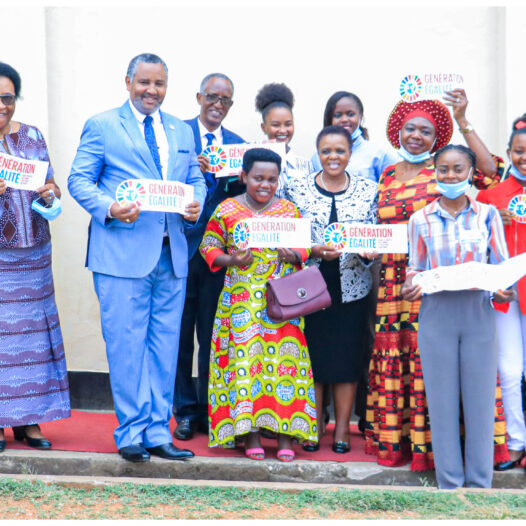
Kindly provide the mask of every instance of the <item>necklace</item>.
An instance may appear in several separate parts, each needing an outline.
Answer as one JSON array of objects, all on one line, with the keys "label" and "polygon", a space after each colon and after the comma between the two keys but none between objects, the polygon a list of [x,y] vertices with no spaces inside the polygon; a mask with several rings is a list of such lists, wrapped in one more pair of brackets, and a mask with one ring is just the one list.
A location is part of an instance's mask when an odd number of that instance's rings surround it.
[{"label": "necklace", "polygon": [[325,183],[324,176],[324,172],[322,171],[320,175],[320,181],[324,189],[328,192],[334,193],[346,190],[349,186],[350,182],[350,178],[348,174],[346,173],[345,172],[346,178],[346,182],[343,188],[339,190],[334,191],[330,191],[327,187]]},{"label": "necklace", "polygon": [[457,210],[453,209],[446,205],[445,204],[441,199],[440,202],[443,208],[451,214],[455,218],[466,208],[467,204],[464,204],[461,208]]},{"label": "necklace", "polygon": [[247,208],[257,215],[259,215],[271,206],[273,203],[274,195],[265,206],[260,209],[255,209],[248,203],[247,196],[246,192],[243,196],[244,201]]},{"label": "necklace", "polygon": [[1,142],[4,142],[5,140],[5,136],[11,134],[12,128],[11,121],[9,124],[9,129],[7,133],[2,137]]}]

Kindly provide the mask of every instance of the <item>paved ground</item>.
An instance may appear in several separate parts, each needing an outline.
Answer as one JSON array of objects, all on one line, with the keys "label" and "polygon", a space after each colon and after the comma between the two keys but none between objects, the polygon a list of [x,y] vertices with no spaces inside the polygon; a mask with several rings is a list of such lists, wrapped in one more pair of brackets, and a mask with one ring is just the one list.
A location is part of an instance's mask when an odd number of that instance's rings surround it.
[{"label": "paved ground", "polygon": [[[121,480],[125,478],[140,479],[142,483],[154,478],[160,483],[181,481],[205,484],[217,481],[221,484],[234,485],[239,482],[246,488],[250,484],[270,483],[291,485],[289,483],[367,486],[436,487],[434,472],[412,473],[408,466],[396,468],[386,468],[371,462],[347,462],[296,461],[289,463],[283,463],[273,459],[258,461],[242,458],[224,458],[198,457],[185,462],[165,460],[153,457],[149,463],[136,464],[125,461],[116,454],[6,449],[0,456],[0,474],[10,474],[27,476],[72,477],[82,477],[78,480]],[[493,488],[526,489],[526,477],[523,469],[515,469],[507,472],[495,473]]]}]

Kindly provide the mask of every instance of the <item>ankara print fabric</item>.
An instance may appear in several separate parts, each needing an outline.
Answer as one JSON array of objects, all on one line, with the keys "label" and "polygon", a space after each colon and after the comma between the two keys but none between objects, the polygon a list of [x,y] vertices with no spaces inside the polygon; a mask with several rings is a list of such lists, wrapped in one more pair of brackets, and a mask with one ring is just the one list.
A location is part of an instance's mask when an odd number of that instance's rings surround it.
[{"label": "ankara print fabric", "polygon": [[[303,317],[277,324],[268,318],[266,310],[266,285],[268,280],[281,277],[298,270],[299,266],[278,262],[278,251],[271,249],[252,249],[254,260],[248,267],[227,267],[224,286],[220,296],[213,329],[210,359],[209,390],[209,446],[233,447],[235,437],[243,435],[257,428],[264,428],[302,440],[317,441],[317,430],[313,378],[310,359],[303,331]],[[213,271],[219,269],[213,263],[219,254],[231,254],[237,250],[233,240],[233,231],[237,221],[257,215],[234,199],[228,199],[219,205],[209,222],[199,250]],[[293,203],[280,199],[261,215],[280,217],[301,217]],[[300,250],[303,261],[308,257],[308,251]]]}]

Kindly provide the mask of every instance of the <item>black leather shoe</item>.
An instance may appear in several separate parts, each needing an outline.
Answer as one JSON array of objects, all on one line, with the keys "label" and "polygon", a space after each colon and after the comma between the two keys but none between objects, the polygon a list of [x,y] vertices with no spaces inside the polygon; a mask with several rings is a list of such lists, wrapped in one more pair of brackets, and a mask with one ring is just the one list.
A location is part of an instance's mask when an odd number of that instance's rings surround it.
[{"label": "black leather shoe", "polygon": [[119,449],[119,453],[123,459],[132,462],[145,462],[150,460],[150,455],[146,449],[140,445],[132,445]]},{"label": "black leather shoe", "polygon": [[[42,450],[46,450],[52,448],[52,443],[45,438],[32,438],[27,435],[26,428],[31,426],[14,426],[13,431],[15,440],[24,442],[24,439],[29,447]],[[40,431],[40,428],[37,424],[36,426]]]},{"label": "black leather shoe", "polygon": [[174,431],[173,435],[176,439],[186,441],[184,440],[189,440],[193,438],[195,430],[194,424],[192,420],[186,418],[179,421],[175,430]]},{"label": "black leather shoe", "polygon": [[195,456],[192,451],[178,448],[170,443],[165,444],[145,449],[152,455],[158,456],[165,459],[172,460],[186,460]]},{"label": "black leather shoe", "polygon": [[350,444],[346,442],[340,441],[338,442],[334,442],[332,446],[332,448],[333,452],[342,454],[345,453],[349,452],[351,449]]}]

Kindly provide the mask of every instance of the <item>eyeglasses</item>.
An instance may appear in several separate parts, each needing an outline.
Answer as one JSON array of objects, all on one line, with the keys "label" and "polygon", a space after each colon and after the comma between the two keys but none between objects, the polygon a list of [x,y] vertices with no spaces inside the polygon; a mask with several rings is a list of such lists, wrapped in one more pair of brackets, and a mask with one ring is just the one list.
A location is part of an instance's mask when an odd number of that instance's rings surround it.
[{"label": "eyeglasses", "polygon": [[216,94],[211,94],[204,92],[203,91],[203,96],[204,94],[208,103],[214,104],[218,102],[219,101],[223,107],[229,107],[233,104],[233,100],[231,98],[227,97],[222,97]]},{"label": "eyeglasses", "polygon": [[9,94],[3,94],[5,95],[0,95],[0,99],[3,105],[8,106],[10,106],[14,104],[17,96]]}]

